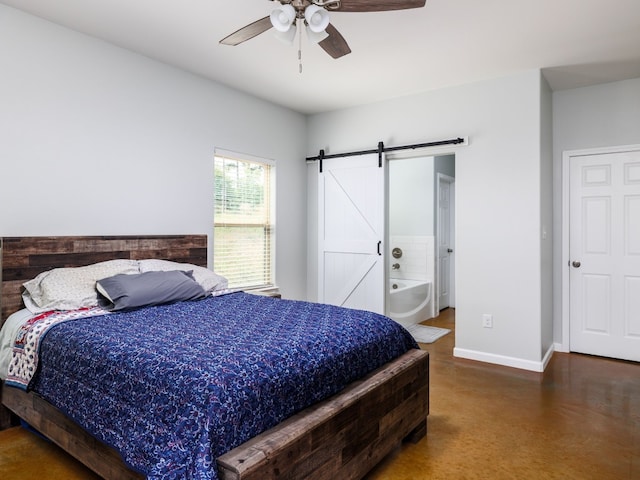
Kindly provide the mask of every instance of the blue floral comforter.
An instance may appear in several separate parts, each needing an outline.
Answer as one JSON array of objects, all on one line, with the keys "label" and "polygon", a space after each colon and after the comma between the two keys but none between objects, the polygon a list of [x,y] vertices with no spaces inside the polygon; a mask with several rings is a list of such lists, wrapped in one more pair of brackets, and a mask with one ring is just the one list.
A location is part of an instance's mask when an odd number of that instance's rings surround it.
[{"label": "blue floral comforter", "polygon": [[116,448],[131,467],[153,479],[217,479],[215,458],[308,406],[336,393],[353,381],[417,345],[408,332],[388,318],[369,312],[305,302],[281,300],[242,293],[63,322],[52,327],[41,342],[39,370],[32,383],[33,389],[102,441]]}]

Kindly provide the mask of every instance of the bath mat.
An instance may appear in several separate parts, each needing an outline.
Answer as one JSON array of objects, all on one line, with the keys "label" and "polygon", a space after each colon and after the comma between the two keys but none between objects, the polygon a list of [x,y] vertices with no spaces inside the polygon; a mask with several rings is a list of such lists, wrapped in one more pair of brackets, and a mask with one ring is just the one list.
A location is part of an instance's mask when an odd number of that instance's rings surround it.
[{"label": "bath mat", "polygon": [[442,328],[422,325],[418,324],[415,324],[408,327],[407,329],[412,335],[417,342],[422,343],[432,343],[450,332],[451,330]]}]

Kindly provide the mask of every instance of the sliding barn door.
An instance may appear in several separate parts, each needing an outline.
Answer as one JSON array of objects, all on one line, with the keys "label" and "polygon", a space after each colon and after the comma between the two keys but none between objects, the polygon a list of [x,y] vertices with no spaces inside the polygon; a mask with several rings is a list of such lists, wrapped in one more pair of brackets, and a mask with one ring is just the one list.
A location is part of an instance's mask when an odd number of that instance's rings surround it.
[{"label": "sliding barn door", "polygon": [[385,314],[385,291],[384,268],[385,250],[383,242],[385,238],[385,165],[379,166],[378,154],[347,157],[324,160],[319,179],[319,302],[359,309]]}]

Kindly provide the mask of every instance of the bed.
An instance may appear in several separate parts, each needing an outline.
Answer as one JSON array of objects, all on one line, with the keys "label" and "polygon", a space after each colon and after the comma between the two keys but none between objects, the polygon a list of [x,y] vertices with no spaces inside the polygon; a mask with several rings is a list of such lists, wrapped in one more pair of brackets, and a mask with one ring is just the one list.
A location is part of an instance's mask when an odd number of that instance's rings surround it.
[{"label": "bed", "polygon": [[[216,457],[214,466],[220,479],[266,479],[275,478],[300,479],[361,478],[403,439],[417,441],[425,435],[428,410],[428,353],[412,348],[351,382],[339,391],[292,414],[275,425]],[[158,259],[206,266],[207,238],[201,235],[178,235],[174,236],[112,237],[39,237],[3,238],[2,245],[1,320],[22,307],[21,285],[44,271],[54,268],[82,266],[115,259]],[[120,451],[99,440],[46,400],[35,390],[26,391],[4,384],[2,390],[2,405],[105,478],[116,479],[146,477],[122,459]],[[227,302],[241,304],[256,303],[259,312],[282,307],[277,302],[294,309],[293,302],[238,293],[219,296]],[[7,423],[8,416],[6,410],[0,414],[0,421]]]}]

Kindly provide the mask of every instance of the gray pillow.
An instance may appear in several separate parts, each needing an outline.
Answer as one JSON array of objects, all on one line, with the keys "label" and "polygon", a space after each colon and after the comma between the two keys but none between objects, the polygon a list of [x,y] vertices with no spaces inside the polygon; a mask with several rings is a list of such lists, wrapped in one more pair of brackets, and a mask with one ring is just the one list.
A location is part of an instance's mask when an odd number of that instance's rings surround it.
[{"label": "gray pillow", "polygon": [[228,283],[227,279],[206,268],[192,264],[175,262],[166,260],[154,259],[144,259],[139,261],[139,268],[141,273],[149,271],[171,271],[175,270],[186,271],[192,271],[194,280],[200,284],[207,293],[215,291],[223,290],[228,288]]},{"label": "gray pillow", "polygon": [[145,306],[150,306],[187,300],[194,300],[204,297],[206,294],[204,290],[193,278],[190,272],[176,271],[163,272],[157,271],[134,274],[120,274],[96,281],[96,289],[109,303],[106,307],[113,311],[130,309]]}]

